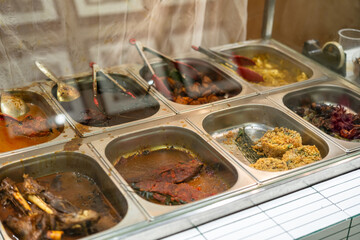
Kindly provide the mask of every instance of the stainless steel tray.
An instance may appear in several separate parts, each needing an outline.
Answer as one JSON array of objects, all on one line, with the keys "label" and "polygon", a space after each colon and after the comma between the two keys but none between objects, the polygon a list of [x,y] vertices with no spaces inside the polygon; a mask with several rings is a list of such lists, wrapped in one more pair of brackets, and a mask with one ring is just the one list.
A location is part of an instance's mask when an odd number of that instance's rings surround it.
[{"label": "stainless steel tray", "polygon": [[[196,67],[200,72],[205,72],[209,75],[217,76],[222,79],[221,81],[227,84],[228,89],[225,92],[230,93],[231,97],[213,102],[205,104],[195,105],[190,105],[180,104],[169,100],[164,97],[160,92],[156,90],[159,96],[161,94],[161,99],[171,108],[178,113],[182,113],[194,110],[216,105],[224,102],[234,100],[232,99],[245,98],[251,96],[257,95],[256,91],[246,83],[240,83],[239,80],[228,74],[223,71],[218,67],[201,58],[196,58],[192,57],[193,55],[189,54],[187,55],[191,57],[185,57],[178,59]],[[148,74],[145,67],[138,65],[134,65],[128,68],[129,72],[140,81],[146,84],[146,79],[148,78]],[[163,68],[167,65],[157,59],[152,59],[150,62],[154,68],[157,75],[161,76],[165,75],[164,74]]]},{"label": "stainless steel tray", "polygon": [[[218,144],[224,151],[228,155],[237,160],[240,165],[254,176],[260,182],[281,180],[313,169],[325,164],[329,160],[345,155],[345,152],[332,142],[318,135],[307,127],[291,117],[288,113],[277,106],[264,97],[259,96],[248,99],[232,102],[231,106],[225,110],[221,110],[221,105],[218,109],[213,109],[209,112],[189,117],[189,119],[195,126],[208,135],[210,139]],[[262,136],[265,131],[277,127],[286,127],[290,129],[298,131],[301,135],[304,144],[317,146],[323,158],[322,160],[305,166],[286,171],[276,172],[261,171],[251,167],[249,162],[243,155],[236,145],[234,140],[236,136],[237,130],[241,127],[249,128],[250,133],[253,133],[255,137],[254,140]]]},{"label": "stainless steel tray", "polygon": [[43,92],[39,87],[37,82],[26,87],[21,88],[17,88],[6,90],[13,94],[19,96],[27,103],[36,105],[40,107],[48,117],[48,121],[53,125],[57,126],[60,131],[60,135],[53,139],[47,142],[18,149],[6,152],[0,153],[0,157],[23,153],[27,151],[36,150],[40,148],[44,148],[53,145],[62,143],[68,141],[77,136],[76,134],[66,120],[66,119],[58,108],[53,103]]},{"label": "stainless steel tray", "polygon": [[[16,182],[21,181],[24,173],[29,174],[29,176],[35,178],[45,176],[56,173],[67,172],[77,172],[85,175],[93,179],[101,191],[113,206],[118,213],[123,217],[121,221],[110,229],[86,237],[92,239],[97,239],[102,236],[137,224],[148,221],[144,214],[130,197],[117,182],[111,174],[110,170],[101,162],[87,145],[83,143],[77,151],[56,151],[50,152],[34,157],[27,158],[22,160],[14,161],[0,168],[0,177],[1,181],[4,177],[9,177]],[[2,223],[1,222],[0,229],[1,233],[4,239],[11,239],[7,234]]]},{"label": "stainless steel tray", "polygon": [[[276,100],[275,96],[310,86],[323,85],[324,80],[331,80],[324,75],[333,76],[303,56],[272,40],[268,42],[256,41],[233,44],[217,47],[221,51],[253,44],[267,46],[281,52],[297,62],[301,62],[313,71],[313,76],[310,80],[273,89],[255,89],[254,85],[245,81],[231,71],[200,56],[201,60],[219,68],[228,77],[241,84],[243,90],[239,95],[213,103],[196,106],[179,106],[167,100],[156,89],[151,89],[150,94],[160,104],[160,110],[154,115],[145,119],[106,128],[88,127],[77,123],[64,110],[51,93],[54,84],[46,81],[41,82],[41,89],[37,86],[39,93],[58,114],[66,117],[72,126],[82,137],[77,138],[75,132],[67,125],[62,140],[40,146],[23,149],[0,156],[0,174],[12,174],[18,172],[33,171],[36,176],[60,169],[79,169],[94,178],[99,178],[103,185],[110,186],[110,198],[119,202],[120,209],[124,204],[118,200],[127,201],[128,211],[125,218],[113,228],[88,237],[85,239],[157,239],[209,221],[300,189],[360,167],[359,152],[346,153],[343,147],[288,109],[282,102],[282,97]],[[202,155],[210,155],[231,172],[229,176],[234,182],[233,186],[223,193],[191,203],[178,206],[164,206],[151,203],[139,197],[117,171],[112,164],[119,155],[138,150],[142,145],[153,146],[160,144],[185,144],[194,151]],[[328,155],[321,161],[290,171],[271,173],[250,168],[241,153],[236,153],[237,149],[218,142],[227,132],[249,120],[255,123],[265,124],[271,127],[283,124],[304,134],[307,142],[318,144],[321,152]],[[144,89],[148,86],[145,81],[139,74],[142,65],[128,65],[129,72],[124,72],[125,66],[111,68],[108,72],[135,77],[134,81]],[[74,78],[80,78],[91,74],[88,72],[63,79],[70,81]],[[358,93],[357,87],[346,82],[340,83]],[[186,54],[180,56],[186,58],[200,55],[197,52]],[[43,170],[41,162],[47,162],[46,173]],[[236,116],[240,112],[246,112],[248,116]],[[0,233],[4,234],[4,229],[0,224]],[[151,63],[159,63],[156,59]],[[253,109],[257,114],[252,114]]]},{"label": "stainless steel tray", "polygon": [[217,147],[212,144],[207,142],[202,136],[197,133],[195,129],[186,122],[180,121],[163,122],[156,125],[158,127],[151,127],[141,128],[141,130],[117,136],[115,139],[111,137],[91,142],[91,143],[113,172],[116,177],[126,186],[129,192],[133,192],[132,188],[113,166],[113,165],[121,156],[154,147],[167,145],[168,146],[180,146],[193,152],[208,165],[212,166],[219,165],[219,173],[223,178],[228,179],[231,184],[231,188],[224,192],[195,202],[174,206],[168,206],[152,203],[142,198],[134,193],[134,197],[151,217],[155,219],[161,216],[164,217],[177,215],[181,213],[183,214],[189,211],[189,209],[198,209],[202,206],[215,203],[230,194],[244,192],[256,186],[255,182],[246,172],[241,169],[230,159],[222,155],[217,151]]},{"label": "stainless steel tray", "polygon": [[[136,92],[137,96],[136,104],[144,102],[151,104],[153,109],[143,117],[138,117],[124,114],[123,123],[116,124],[112,124],[108,126],[96,126],[92,124],[86,125],[79,122],[80,117],[79,113],[89,105],[89,101],[83,103],[80,99],[70,103],[60,103],[55,97],[55,89],[56,85],[52,82],[41,82],[41,86],[48,95],[58,106],[66,116],[73,127],[77,130],[80,135],[84,137],[105,132],[113,131],[113,130],[139,124],[168,116],[174,115],[175,113],[158,99],[153,93],[153,89],[146,95],[146,88],[140,84],[124,70],[120,67],[106,71],[110,74],[114,74],[113,77],[117,76],[123,80],[116,80],[119,81],[123,81],[122,84],[127,88],[131,88]],[[65,81],[70,84],[77,85],[80,87],[93,84],[92,83],[91,73],[84,73],[73,76],[61,80]],[[115,99],[113,99],[113,104],[106,107],[111,110],[115,108],[126,108],[126,103],[119,102]],[[111,84],[110,80],[103,84]],[[98,78],[98,83],[101,81]]]},{"label": "stainless steel tray", "polygon": [[[312,61],[300,54],[273,40],[268,41],[254,40],[253,41],[231,44],[214,48],[212,49],[217,51],[231,53],[233,52],[237,54],[252,58],[255,55],[259,53],[266,53],[275,58],[284,60],[291,66],[298,68],[309,76],[309,79],[304,81],[293,83],[286,85],[274,87],[262,86],[258,84],[254,83],[248,83],[256,90],[261,93],[267,93],[277,91],[291,87],[298,86],[311,83],[315,81],[319,81],[326,80],[327,78],[322,69]],[[248,82],[243,79],[235,73],[232,72],[232,74],[237,76],[242,81]],[[224,69],[226,69],[231,72],[225,67],[219,64],[215,64]]]},{"label": "stainless steel tray", "polygon": [[360,142],[355,142],[339,139],[329,135],[319,129],[296,114],[296,113],[290,110],[295,107],[300,106],[301,104],[314,102],[318,103],[335,104],[335,105],[340,104],[344,105],[348,111],[355,113],[360,113],[360,88],[352,85],[339,78],[340,79],[333,79],[327,83],[315,84],[305,87],[280,92],[276,94],[269,95],[269,98],[277,104],[285,108],[290,111],[291,116],[299,121],[304,122],[303,124],[308,126],[320,135],[324,135],[344,149],[347,152],[355,151],[360,149]]}]

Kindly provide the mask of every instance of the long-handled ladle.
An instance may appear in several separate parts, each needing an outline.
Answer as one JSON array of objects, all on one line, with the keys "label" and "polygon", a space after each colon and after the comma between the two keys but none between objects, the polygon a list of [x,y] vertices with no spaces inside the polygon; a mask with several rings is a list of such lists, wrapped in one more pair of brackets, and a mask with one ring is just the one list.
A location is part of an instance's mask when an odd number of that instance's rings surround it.
[{"label": "long-handled ladle", "polygon": [[172,95],[170,91],[161,79],[157,76],[155,72],[145,55],[143,51],[143,47],[141,43],[142,42],[137,41],[134,39],[130,39],[130,44],[134,45],[137,49],[145,64],[148,68],[151,74],[152,74],[151,79],[148,83],[149,84],[148,91],[149,91],[152,85],[155,84],[156,89],[162,93],[166,98],[171,100],[172,99]]},{"label": "long-handled ladle", "polygon": [[58,101],[63,102],[68,102],[73,101],[80,97],[80,94],[78,90],[74,87],[59,80],[58,79],[52,72],[41,63],[37,61],[35,61],[36,66],[38,67],[40,71],[44,73],[50,80],[54,81],[57,85],[57,97]]},{"label": "long-handled ladle", "polygon": [[0,100],[1,102],[1,112],[0,114],[3,116],[8,117],[18,122],[20,117],[25,115],[29,110],[29,108],[25,101],[22,98],[15,96],[10,93],[5,92],[1,90],[0,92],[1,96]]}]

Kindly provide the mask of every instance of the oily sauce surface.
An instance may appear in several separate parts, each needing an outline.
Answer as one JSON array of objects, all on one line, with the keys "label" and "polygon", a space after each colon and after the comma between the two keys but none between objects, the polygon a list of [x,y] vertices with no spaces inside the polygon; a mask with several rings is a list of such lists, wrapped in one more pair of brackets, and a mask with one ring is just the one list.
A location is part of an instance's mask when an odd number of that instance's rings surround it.
[{"label": "oily sauce surface", "polygon": [[[91,178],[76,172],[62,172],[64,173],[53,174],[35,179],[39,184],[43,186],[56,196],[60,196],[68,201],[80,209],[90,209],[99,213],[101,217],[99,221],[94,225],[94,229],[98,232],[108,229],[116,225],[122,218],[102,193],[97,185]],[[5,206],[0,206],[0,218],[2,222],[10,215],[16,216],[19,212],[14,209],[14,207]],[[68,236],[64,234],[61,239],[76,239],[85,236]],[[12,237],[12,239],[18,239],[11,232],[5,225],[8,235]]]},{"label": "oily sauce surface", "polygon": [[[132,184],[131,179],[146,179],[159,169],[159,168],[173,164],[188,162],[194,159],[194,155],[183,149],[167,148],[150,151],[146,150],[140,154],[136,154],[126,158],[122,157],[119,160],[115,165],[115,167],[120,174],[127,180],[130,185]],[[198,174],[189,180],[185,181],[186,184],[208,196],[214,195],[225,191],[231,187],[230,184],[221,177],[218,170],[209,166],[199,159],[204,164]],[[158,201],[151,199],[146,199],[145,199],[155,203],[159,203]]]},{"label": "oily sauce surface", "polygon": [[[30,137],[26,136],[16,135],[13,134],[11,129],[13,126],[18,124],[13,120],[9,118],[5,117],[4,119],[0,119],[0,152],[5,152],[10,151],[43,143],[47,142],[55,138],[60,135],[61,131],[57,127],[55,124],[47,123],[51,129],[48,135],[44,136],[34,136]],[[47,118],[47,117],[43,110],[39,106],[29,103],[26,104],[29,106],[29,112],[25,115],[29,115],[33,117],[40,117]],[[21,120],[23,119],[18,119]]]}]

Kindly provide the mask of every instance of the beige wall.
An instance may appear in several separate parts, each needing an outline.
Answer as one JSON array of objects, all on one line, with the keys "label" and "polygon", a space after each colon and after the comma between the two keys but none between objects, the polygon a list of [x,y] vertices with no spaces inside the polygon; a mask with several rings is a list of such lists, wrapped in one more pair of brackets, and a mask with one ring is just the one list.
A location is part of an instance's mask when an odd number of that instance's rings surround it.
[{"label": "beige wall", "polygon": [[[306,40],[313,39],[319,40],[321,45],[328,41],[338,41],[338,30],[344,28],[353,28],[360,29],[360,0],[276,0],[276,5],[273,32],[273,38],[301,52],[303,44]],[[247,39],[256,39],[261,37],[262,14],[265,0],[248,0],[248,12]]]}]

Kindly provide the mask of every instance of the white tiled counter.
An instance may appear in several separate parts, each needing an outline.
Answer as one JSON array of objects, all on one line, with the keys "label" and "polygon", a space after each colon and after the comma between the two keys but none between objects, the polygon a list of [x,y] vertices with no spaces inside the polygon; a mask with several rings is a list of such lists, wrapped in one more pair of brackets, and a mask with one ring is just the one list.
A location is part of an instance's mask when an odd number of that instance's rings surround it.
[{"label": "white tiled counter", "polygon": [[308,240],[323,239],[329,240],[352,239],[350,240],[360,239],[360,170],[356,170],[284,196],[247,209],[193,228],[189,230],[164,238],[167,240],[211,240],[215,239],[219,240],[228,239],[271,239],[278,240],[285,239],[304,239]]}]

